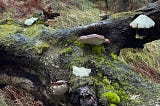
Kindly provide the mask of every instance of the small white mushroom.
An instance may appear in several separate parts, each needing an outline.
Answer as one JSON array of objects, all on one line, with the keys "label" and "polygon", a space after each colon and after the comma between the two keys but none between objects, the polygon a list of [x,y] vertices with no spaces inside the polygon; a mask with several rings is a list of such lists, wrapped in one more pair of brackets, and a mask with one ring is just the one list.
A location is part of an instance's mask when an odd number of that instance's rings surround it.
[{"label": "small white mushroom", "polygon": [[[145,15],[140,15],[130,23],[130,25],[131,27],[137,29],[147,29],[155,26],[155,23],[152,19]],[[142,39],[146,36],[144,36],[137,34],[137,30],[136,33],[135,38],[138,39]]]},{"label": "small white mushroom", "polygon": [[138,28],[138,29],[142,28],[146,29],[144,28],[150,28],[155,26],[155,23],[152,19],[145,15],[140,15],[130,23],[130,26],[133,28]]},{"label": "small white mushroom", "polygon": [[104,36],[96,34],[91,34],[89,35],[82,36],[77,40],[81,43],[84,43],[94,45],[99,45],[103,43],[109,44],[107,43],[109,43],[109,39],[106,39]]},{"label": "small white mushroom", "polygon": [[73,73],[75,76],[84,77],[88,77],[91,72],[91,69],[89,69],[82,67],[73,66]]},{"label": "small white mushroom", "polygon": [[49,88],[50,93],[54,95],[63,95],[68,91],[69,87],[67,83],[67,81],[63,80],[59,80],[59,81],[51,83],[50,87]]}]

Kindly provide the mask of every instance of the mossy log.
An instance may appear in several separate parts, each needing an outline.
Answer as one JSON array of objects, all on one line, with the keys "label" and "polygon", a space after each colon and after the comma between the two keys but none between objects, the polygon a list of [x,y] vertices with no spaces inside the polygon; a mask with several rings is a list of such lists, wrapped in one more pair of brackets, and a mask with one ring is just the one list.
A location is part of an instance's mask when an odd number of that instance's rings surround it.
[{"label": "mossy log", "polygon": [[[23,34],[21,32],[17,32],[12,34],[8,34],[4,36],[0,36],[0,83],[6,85],[10,84],[11,85],[18,86],[30,92],[35,96],[43,100],[44,98],[51,99],[53,96],[46,94],[46,89],[50,84],[52,82],[59,80],[65,80],[69,81],[76,79],[71,77],[71,66],[74,65],[84,66],[92,69],[92,76],[96,77],[98,70],[105,75],[111,80],[118,81],[122,84],[122,82],[126,80],[126,76],[121,75],[120,71],[116,72],[117,68],[115,70],[111,68],[116,63],[112,63],[107,62],[107,58],[113,60],[109,57],[104,57],[108,54],[113,53],[119,54],[120,49],[127,47],[135,48],[136,47],[143,47],[143,44],[160,38],[160,2],[156,2],[148,5],[145,7],[138,10],[132,12],[128,12],[120,13],[112,15],[109,19],[101,21],[88,25],[72,28],[55,31],[45,29],[41,29],[40,33],[36,36],[32,37],[27,37]],[[92,50],[90,50],[90,45],[85,46],[80,44],[76,41],[78,37],[83,35],[87,35],[90,34],[98,34],[103,35],[111,41],[109,45],[103,45],[104,50],[97,48],[98,52],[94,54]],[[140,14],[144,14],[150,17],[154,20],[156,24],[153,28],[147,29],[141,29],[136,32],[146,37],[143,39],[135,39],[136,30],[130,27],[128,24]],[[94,97],[96,92],[94,84],[91,84],[89,88],[91,88],[91,96]],[[134,81],[134,79],[127,80],[130,84],[136,86]],[[132,78],[133,71],[123,72],[129,74]],[[100,66],[94,62],[97,61],[103,66]],[[111,67],[106,67],[103,63],[110,65]],[[110,71],[104,71],[104,69],[108,69],[113,71],[113,73]],[[84,85],[89,82],[85,80],[83,84]],[[27,87],[26,87],[21,83],[26,83]],[[133,88],[128,88],[124,88],[130,90]],[[135,80],[140,83],[139,79]],[[141,79],[143,78],[135,74]],[[100,76],[100,80],[104,79]],[[56,95],[54,99],[58,98]],[[94,56],[98,53],[97,57]],[[79,89],[77,86],[75,89]]]}]

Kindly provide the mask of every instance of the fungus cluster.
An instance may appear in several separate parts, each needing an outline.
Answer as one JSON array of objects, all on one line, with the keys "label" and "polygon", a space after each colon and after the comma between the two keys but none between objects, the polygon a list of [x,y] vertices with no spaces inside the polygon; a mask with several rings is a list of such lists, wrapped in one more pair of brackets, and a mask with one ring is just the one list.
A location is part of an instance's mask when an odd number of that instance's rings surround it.
[{"label": "fungus cluster", "polygon": [[60,80],[56,82],[52,82],[49,87],[48,90],[49,90],[49,94],[56,95],[63,95],[68,91],[69,87],[67,83],[68,82],[64,80]]}]

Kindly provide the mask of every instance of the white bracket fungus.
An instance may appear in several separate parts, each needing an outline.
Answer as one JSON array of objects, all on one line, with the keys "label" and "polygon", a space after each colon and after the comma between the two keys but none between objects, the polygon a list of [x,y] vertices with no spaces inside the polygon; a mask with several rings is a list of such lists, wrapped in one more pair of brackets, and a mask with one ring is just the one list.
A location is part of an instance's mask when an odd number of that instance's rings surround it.
[{"label": "white bracket fungus", "polygon": [[91,69],[89,69],[82,67],[73,66],[73,73],[75,76],[84,77],[88,77],[91,72]]},{"label": "white bracket fungus", "polygon": [[24,24],[29,26],[33,24],[34,22],[38,20],[38,18],[33,18],[33,17],[29,19],[26,19]]},{"label": "white bracket fungus", "polygon": [[[137,29],[147,29],[155,26],[155,22],[149,17],[145,15],[140,15],[130,23],[130,25],[131,27]],[[138,39],[142,39],[147,36],[140,35],[136,32],[135,38]]]},{"label": "white bracket fungus", "polygon": [[96,34],[91,34],[89,35],[81,36],[78,40],[80,43],[84,43],[92,45],[99,45],[103,43],[109,44],[108,43],[110,42],[108,38],[107,40],[104,36]]},{"label": "white bracket fungus", "polygon": [[147,29],[145,28],[150,28],[155,26],[155,22],[149,17],[145,15],[140,15],[130,23],[130,26],[133,28],[138,28],[138,29],[142,28]]}]

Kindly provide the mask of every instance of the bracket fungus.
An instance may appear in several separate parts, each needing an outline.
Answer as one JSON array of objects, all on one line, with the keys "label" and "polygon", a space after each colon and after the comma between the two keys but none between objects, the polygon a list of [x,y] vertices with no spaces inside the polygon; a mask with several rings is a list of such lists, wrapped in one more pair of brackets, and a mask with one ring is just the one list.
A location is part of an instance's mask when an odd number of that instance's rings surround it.
[{"label": "bracket fungus", "polygon": [[60,80],[56,82],[52,82],[49,86],[48,88],[49,94],[56,95],[63,95],[68,91],[69,87],[67,83],[68,82],[64,80]]},{"label": "bracket fungus", "polygon": [[110,42],[108,38],[107,40],[104,36],[96,34],[92,34],[88,35],[82,36],[77,40],[81,43],[84,43],[92,45],[99,45],[103,43],[108,44]]},{"label": "bracket fungus", "polygon": [[[137,29],[148,29],[155,26],[155,22],[149,17],[145,15],[140,15],[130,23],[130,25],[131,27]],[[146,36],[139,36],[141,35],[137,34],[137,30],[136,32],[136,36],[135,37],[140,39],[144,39],[142,38]]]},{"label": "bracket fungus", "polygon": [[34,23],[39,19],[37,18],[33,18],[33,17],[29,19],[26,19],[24,24],[28,26],[32,25]]},{"label": "bracket fungus", "polygon": [[73,73],[75,76],[84,77],[88,77],[91,72],[91,69],[89,69],[82,67],[73,66]]}]

